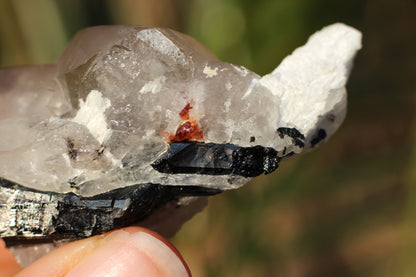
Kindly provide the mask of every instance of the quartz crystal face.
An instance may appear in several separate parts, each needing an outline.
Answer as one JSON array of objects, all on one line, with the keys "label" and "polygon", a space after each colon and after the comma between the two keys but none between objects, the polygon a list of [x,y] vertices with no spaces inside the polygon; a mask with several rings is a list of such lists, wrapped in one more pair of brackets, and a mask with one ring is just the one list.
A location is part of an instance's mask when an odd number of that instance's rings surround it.
[{"label": "quartz crystal face", "polygon": [[273,172],[284,158],[316,147],[328,139],[336,130],[344,119],[346,110],[346,92],[345,87],[355,54],[361,46],[361,34],[355,29],[339,23],[327,27],[311,36],[306,45],[297,49],[271,73],[262,77],[243,67],[219,61],[208,49],[190,37],[168,29],[131,26],[100,26],[82,30],[72,40],[56,64],[0,70],[0,190],[0,234],[8,244],[33,243],[65,238],[84,237],[105,232],[114,228],[145,222],[150,227],[162,233],[173,233],[177,228],[161,224],[162,216],[173,213],[167,207],[174,202],[179,216],[173,224],[179,225],[194,212],[182,212],[205,196],[240,187],[253,177]]}]

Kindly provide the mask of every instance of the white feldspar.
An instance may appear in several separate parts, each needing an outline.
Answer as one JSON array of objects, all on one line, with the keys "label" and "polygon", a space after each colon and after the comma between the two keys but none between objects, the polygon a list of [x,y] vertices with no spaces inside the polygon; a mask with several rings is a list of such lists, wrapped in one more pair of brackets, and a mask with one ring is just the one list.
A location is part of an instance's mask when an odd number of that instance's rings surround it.
[{"label": "white feldspar", "polygon": [[74,122],[86,126],[99,143],[102,144],[105,138],[111,133],[111,129],[109,129],[106,120],[105,113],[106,109],[111,106],[111,101],[102,96],[100,92],[96,90],[92,90],[88,95],[85,103],[81,98],[80,100],[79,109],[76,115],[72,120]]},{"label": "white feldspar", "polygon": [[269,88],[272,93],[279,97],[281,104],[280,115],[278,126],[289,126],[294,127],[304,134],[309,143],[316,129],[325,129],[328,137],[339,127],[345,117],[346,109],[346,93],[345,86],[351,69],[354,56],[361,47],[361,33],[354,28],[338,23],[327,27],[311,36],[306,45],[295,50],[292,55],[286,57],[283,61],[271,74],[264,76],[261,80],[261,84]]},{"label": "white feldspar", "polygon": [[[174,134],[181,123],[180,111],[191,102],[190,118],[197,122],[204,135],[203,142],[222,144],[227,143],[242,147],[264,146],[273,148],[284,156],[291,152],[298,153],[325,140],[339,127],[346,113],[346,84],[354,56],[361,44],[361,35],[357,30],[342,24],[334,24],[314,34],[304,46],[297,49],[289,56],[269,75],[261,77],[245,68],[218,61],[212,53],[190,37],[167,29],[130,26],[105,26],[89,28],[78,33],[61,56],[57,64],[41,68],[31,67],[13,71],[7,70],[0,71],[0,81],[14,80],[15,86],[0,86],[0,104],[10,107],[26,106],[31,108],[0,111],[0,176],[30,188],[61,192],[71,191],[75,182],[78,194],[87,196],[138,183],[152,183],[174,185],[191,185],[227,189],[239,187],[250,179],[239,176],[215,175],[175,174],[160,173],[150,165],[167,150],[166,134]],[[280,128],[294,128],[305,136],[305,147],[296,146],[292,138],[276,131]],[[36,77],[39,83],[29,84]],[[320,131],[326,133],[317,140]]]},{"label": "white feldspar", "polygon": [[216,72],[218,71],[218,67],[213,68],[213,69],[208,66],[205,66],[203,70],[203,72],[206,76],[206,78],[211,78],[219,74]]}]

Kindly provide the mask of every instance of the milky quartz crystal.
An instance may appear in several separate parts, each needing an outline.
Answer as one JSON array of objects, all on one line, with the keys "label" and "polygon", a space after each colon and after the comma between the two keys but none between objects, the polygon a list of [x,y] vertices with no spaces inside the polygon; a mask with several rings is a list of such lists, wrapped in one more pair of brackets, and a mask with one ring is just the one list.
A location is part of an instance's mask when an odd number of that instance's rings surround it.
[{"label": "milky quartz crystal", "polygon": [[346,84],[356,52],[361,46],[361,33],[343,24],[333,24],[312,35],[305,46],[298,48],[271,73],[262,77],[243,67],[219,61],[208,49],[190,37],[168,29],[131,26],[104,26],[88,28],[77,33],[56,64],[5,69],[0,71],[0,224],[0,234],[10,245],[29,241],[33,243],[69,237],[84,237],[139,222],[164,234],[172,233],[177,229],[161,223],[166,221],[178,226],[194,212],[184,212],[182,207],[194,206],[198,209],[203,206],[194,202],[202,196],[240,187],[252,177],[275,170],[282,158],[311,149],[325,141],[334,133],[344,119],[346,111]]}]

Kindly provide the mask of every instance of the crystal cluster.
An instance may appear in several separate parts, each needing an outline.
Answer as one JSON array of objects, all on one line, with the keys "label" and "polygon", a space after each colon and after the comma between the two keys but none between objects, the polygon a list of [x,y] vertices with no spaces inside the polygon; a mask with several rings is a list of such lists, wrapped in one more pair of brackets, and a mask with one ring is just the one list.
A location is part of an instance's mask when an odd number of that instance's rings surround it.
[{"label": "crystal cluster", "polygon": [[[151,227],[163,233],[166,226],[160,227],[161,216],[152,221],[151,216],[163,210],[173,201],[176,208],[192,204],[194,199],[242,186],[252,177],[275,170],[283,158],[315,147],[329,138],[342,123],[346,110],[346,83],[356,51],[361,47],[361,34],[355,29],[339,23],[327,27],[310,37],[306,45],[297,49],[271,73],[262,77],[243,67],[219,61],[208,49],[190,37],[168,29],[131,26],[104,26],[88,28],[79,32],[70,43],[56,64],[0,70],[0,217],[0,234],[9,244],[88,236],[104,232],[116,227],[125,226],[148,220]],[[190,217],[184,213],[178,220],[178,224]]]}]

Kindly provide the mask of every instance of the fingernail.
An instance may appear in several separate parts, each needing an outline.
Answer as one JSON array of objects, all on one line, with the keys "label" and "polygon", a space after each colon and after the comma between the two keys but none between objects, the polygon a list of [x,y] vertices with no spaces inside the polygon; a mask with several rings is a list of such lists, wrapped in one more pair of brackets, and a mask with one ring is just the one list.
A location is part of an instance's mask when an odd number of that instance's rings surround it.
[{"label": "fingernail", "polygon": [[151,277],[162,276],[191,276],[190,271],[179,254],[171,244],[159,236],[140,229],[140,231],[135,232],[118,230],[102,238],[103,240],[94,252],[87,256],[74,267],[66,276],[70,277],[75,276],[121,276],[147,276]]}]

